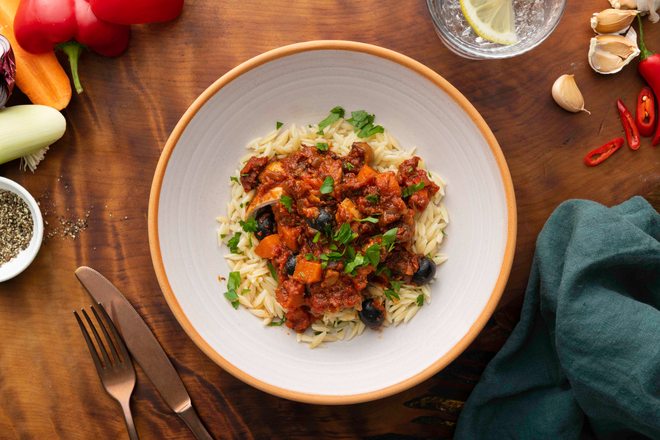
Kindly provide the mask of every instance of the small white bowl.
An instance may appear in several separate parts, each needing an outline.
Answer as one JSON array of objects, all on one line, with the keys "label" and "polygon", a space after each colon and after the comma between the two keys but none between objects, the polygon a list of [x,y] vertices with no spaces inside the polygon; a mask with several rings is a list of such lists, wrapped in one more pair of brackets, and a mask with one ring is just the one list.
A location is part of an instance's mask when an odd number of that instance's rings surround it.
[{"label": "small white bowl", "polygon": [[32,262],[38,253],[42,243],[43,233],[44,228],[43,223],[43,219],[38,205],[35,199],[31,196],[27,190],[20,185],[6,178],[0,177],[0,190],[10,191],[20,196],[27,204],[30,210],[32,216],[34,227],[33,235],[28,248],[19,253],[14,259],[0,266],[0,283],[13,278],[25,270]]}]

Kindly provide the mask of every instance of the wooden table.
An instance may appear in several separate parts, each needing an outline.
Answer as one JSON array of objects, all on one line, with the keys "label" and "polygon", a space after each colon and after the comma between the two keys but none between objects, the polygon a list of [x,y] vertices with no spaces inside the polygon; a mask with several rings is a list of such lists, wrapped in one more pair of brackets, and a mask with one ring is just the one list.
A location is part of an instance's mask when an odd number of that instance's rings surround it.
[{"label": "wooden table", "polygon": [[[600,166],[588,169],[582,161],[588,151],[624,133],[616,109],[616,99],[622,97],[631,110],[643,82],[634,63],[618,75],[596,75],[587,64],[591,14],[609,6],[607,0],[569,0],[564,18],[552,36],[532,52],[513,59],[488,62],[469,61],[452,54],[436,37],[425,2],[391,0],[352,2],[333,0],[270,2],[251,0],[188,0],[180,18],[172,22],[134,27],[128,50],[115,60],[85,52],[80,67],[85,93],[75,97],[64,113],[69,124],[64,138],[54,145],[34,175],[18,171],[18,161],[0,166],[0,174],[24,185],[42,204],[50,232],[59,225],[58,217],[86,220],[88,228],[73,239],[48,238],[34,264],[20,276],[0,285],[0,437],[11,439],[85,439],[128,438],[118,405],[104,392],[71,311],[89,305],[91,300],[72,274],[79,265],[89,265],[101,271],[122,290],[157,336],[184,382],[202,419],[216,438],[332,438],[407,439],[451,437],[459,411],[489,359],[500,348],[518,318],[538,233],[551,212],[568,198],[588,198],[611,206],[651,191],[659,182],[660,150],[652,149],[648,138],[636,153],[626,147]],[[152,267],[147,236],[147,209],[152,176],[166,139],[184,111],[208,85],[239,63],[278,46],[315,39],[345,39],[375,44],[396,50],[429,66],[455,85],[477,107],[495,134],[507,159],[515,185],[518,208],[518,245],[510,280],[497,312],[481,335],[457,361],[431,379],[403,393],[376,402],[349,406],[316,406],[281,400],[242,383],[211,362],[182,331],[162,296]],[[185,425],[170,411],[137,365],[138,383],[132,400],[137,429],[142,439],[193,439]],[[549,92],[555,79],[563,73],[574,74],[592,114],[571,114],[557,107]],[[659,49],[660,24],[646,26],[649,49]],[[27,102],[18,92],[9,105]]]}]

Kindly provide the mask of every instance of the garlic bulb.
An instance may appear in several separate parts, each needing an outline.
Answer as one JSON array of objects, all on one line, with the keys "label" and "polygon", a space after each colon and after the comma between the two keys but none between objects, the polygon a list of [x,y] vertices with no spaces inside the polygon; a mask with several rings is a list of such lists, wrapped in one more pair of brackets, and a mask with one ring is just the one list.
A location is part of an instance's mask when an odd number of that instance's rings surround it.
[{"label": "garlic bulb", "polygon": [[600,35],[591,39],[590,49],[588,56],[590,66],[597,72],[603,74],[612,74],[620,71],[636,57],[641,53],[636,43],[637,35],[632,27],[625,36],[615,35]]},{"label": "garlic bulb", "polygon": [[635,9],[642,13],[650,13],[649,20],[654,23],[660,19],[660,15],[656,12],[660,7],[660,0],[609,0],[612,7],[616,9]]},{"label": "garlic bulb", "polygon": [[591,18],[591,26],[594,31],[599,34],[620,34],[625,32],[631,25],[638,12],[639,11],[633,10],[607,9]]},{"label": "garlic bulb", "polygon": [[576,83],[573,75],[566,75],[566,74],[559,77],[555,82],[552,88],[552,94],[553,98],[558,105],[570,112],[578,112],[583,111],[590,113],[589,111],[584,108],[584,99]]}]

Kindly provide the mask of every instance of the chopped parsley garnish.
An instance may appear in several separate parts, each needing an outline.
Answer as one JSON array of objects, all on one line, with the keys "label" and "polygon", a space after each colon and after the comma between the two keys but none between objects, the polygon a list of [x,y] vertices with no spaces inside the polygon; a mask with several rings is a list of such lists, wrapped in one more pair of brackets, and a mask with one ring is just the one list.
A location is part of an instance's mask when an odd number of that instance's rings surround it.
[{"label": "chopped parsley garnish", "polygon": [[376,271],[376,275],[381,275],[384,271],[388,277],[388,278],[391,277],[391,271],[389,268],[385,267],[381,267]]},{"label": "chopped parsley garnish", "polygon": [[250,176],[249,175],[249,173],[242,173],[241,176],[244,177]]},{"label": "chopped parsley garnish", "polygon": [[330,115],[325,119],[319,123],[319,132],[316,134],[323,135],[323,129],[339,120],[339,119],[344,117],[345,112],[343,108],[339,106],[337,106],[330,111]]},{"label": "chopped parsley garnish", "polygon": [[346,163],[346,166],[350,172],[352,170],[356,167],[354,165],[349,162]]},{"label": "chopped parsley garnish", "polygon": [[275,269],[273,265],[269,261],[268,265],[271,275],[275,280],[277,282],[279,282],[277,274]]},{"label": "chopped parsley garnish", "polygon": [[280,197],[280,201],[284,207],[288,210],[289,213],[291,213],[293,209],[292,208],[292,204],[293,200],[292,198],[288,196],[283,195]]},{"label": "chopped parsley garnish", "polygon": [[316,143],[316,148],[321,151],[328,151],[328,143]]},{"label": "chopped parsley garnish", "polygon": [[286,322],[287,320],[286,316],[283,316],[281,320],[276,322],[275,321],[271,321],[268,325],[269,326],[280,326]]},{"label": "chopped parsley garnish", "polygon": [[307,261],[314,259],[316,259],[313,254],[307,254],[306,253],[305,258]]},{"label": "chopped parsley garnish", "polygon": [[220,234],[221,239],[224,239],[226,236],[226,234]]},{"label": "chopped parsley garnish", "polygon": [[240,203],[239,207],[240,206],[242,209],[244,207],[244,203]]},{"label": "chopped parsley garnish", "polygon": [[240,183],[238,179],[238,178],[232,176],[231,178],[230,176],[230,180],[236,182],[236,183]]},{"label": "chopped parsley garnish", "polygon": [[370,262],[374,268],[376,268],[380,261],[380,252],[382,248],[382,246],[378,244],[372,244],[365,252],[365,256]]},{"label": "chopped parsley garnish", "polygon": [[393,247],[395,242],[398,229],[399,228],[393,228],[384,233],[382,239],[382,245],[387,248],[389,245],[388,252],[392,250]]},{"label": "chopped parsley garnish", "polygon": [[239,304],[237,291],[240,286],[241,282],[240,273],[239,271],[234,271],[229,274],[227,286],[228,286],[228,291],[224,293],[224,296],[231,301],[232,306],[236,309],[238,309]]},{"label": "chopped parsley garnish", "polygon": [[415,184],[406,188],[402,191],[402,197],[405,198],[422,189],[425,187],[425,183],[422,181]]},{"label": "chopped parsley garnish", "polygon": [[331,176],[327,176],[324,181],[320,189],[321,194],[328,194],[332,192],[333,190],[334,180]]},{"label": "chopped parsley garnish", "polygon": [[332,242],[329,246],[330,249],[332,250],[336,250],[339,248],[333,243]]},{"label": "chopped parsley garnish", "polygon": [[258,230],[257,221],[252,217],[251,217],[246,221],[239,220],[239,224],[242,228],[244,231],[248,233],[249,243],[250,248],[252,247],[251,234],[251,232],[255,232]]},{"label": "chopped parsley garnish", "polygon": [[380,201],[379,200],[377,195],[369,195],[365,196],[365,199],[375,204],[376,204]]},{"label": "chopped parsley garnish", "polygon": [[403,285],[403,281],[390,281],[390,283],[392,286],[394,291],[398,293],[399,292],[402,285]]},{"label": "chopped parsley garnish", "polygon": [[333,236],[333,240],[345,245],[346,245],[356,238],[357,238],[358,234],[352,231],[348,223],[344,223],[341,227]]},{"label": "chopped parsley garnish", "polygon": [[445,230],[441,231],[443,236],[447,236],[447,234],[443,231]]},{"label": "chopped parsley garnish", "polygon": [[378,223],[379,220],[377,218],[370,216],[369,217],[362,219],[354,219],[354,221],[361,222],[369,222],[374,224]]},{"label": "chopped parsley garnish", "polygon": [[232,238],[228,240],[228,245],[232,254],[241,254],[244,252],[239,252],[238,249],[238,245],[242,234],[240,232],[236,232]]},{"label": "chopped parsley garnish", "polygon": [[[365,259],[363,255],[357,254],[354,259],[347,264],[346,265],[344,269],[344,273],[346,274],[350,274],[351,273],[356,269],[363,266],[365,264]],[[367,265],[369,261],[366,261]]]},{"label": "chopped parsley garnish", "polygon": [[345,251],[348,260],[352,260],[355,259],[356,254],[353,248],[349,246],[346,246]]},{"label": "chopped parsley garnish", "polygon": [[390,289],[385,289],[384,292],[387,298],[391,301],[393,301],[393,298],[396,298],[398,300],[400,299],[399,295],[394,291]]},{"label": "chopped parsley garnish", "polygon": [[283,123],[278,121],[276,124],[276,129],[280,130],[279,129],[283,126]]},{"label": "chopped parsley garnish", "polygon": [[417,305],[420,307],[424,305],[424,294],[421,294],[417,296],[416,301]]},{"label": "chopped parsley garnish", "polygon": [[377,133],[384,133],[384,128],[378,125],[374,126],[373,123],[375,116],[367,114],[367,112],[363,110],[359,110],[361,111],[351,112],[352,117],[347,121],[355,126],[354,132],[358,133],[358,138],[366,138],[371,136]]},{"label": "chopped parsley garnish", "polygon": [[329,262],[325,261],[321,263],[321,268],[324,269],[325,269],[328,264],[328,263]]},{"label": "chopped parsley garnish", "polygon": [[320,232],[317,232],[312,241],[314,242],[312,243],[316,243],[320,240],[321,234]]}]

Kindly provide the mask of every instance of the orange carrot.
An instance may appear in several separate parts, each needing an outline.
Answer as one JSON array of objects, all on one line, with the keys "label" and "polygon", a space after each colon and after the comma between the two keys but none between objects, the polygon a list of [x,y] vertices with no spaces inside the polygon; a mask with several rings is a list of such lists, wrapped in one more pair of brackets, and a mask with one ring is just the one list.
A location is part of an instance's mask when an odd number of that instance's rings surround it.
[{"label": "orange carrot", "polygon": [[322,277],[322,268],[320,263],[308,261],[304,259],[298,259],[294,273],[295,274],[291,277],[295,280],[303,283],[310,284],[320,281]]},{"label": "orange carrot", "polygon": [[8,39],[12,46],[16,62],[16,85],[26,94],[33,104],[46,105],[61,110],[67,106],[71,99],[72,91],[69,79],[52,51],[45,54],[31,54],[23,50],[16,41],[13,28],[13,22],[20,0],[0,0],[0,33]]},{"label": "orange carrot", "polygon": [[281,243],[278,234],[274,234],[266,237],[260,241],[259,245],[255,248],[255,252],[259,257],[264,258],[275,258],[278,254]]}]

